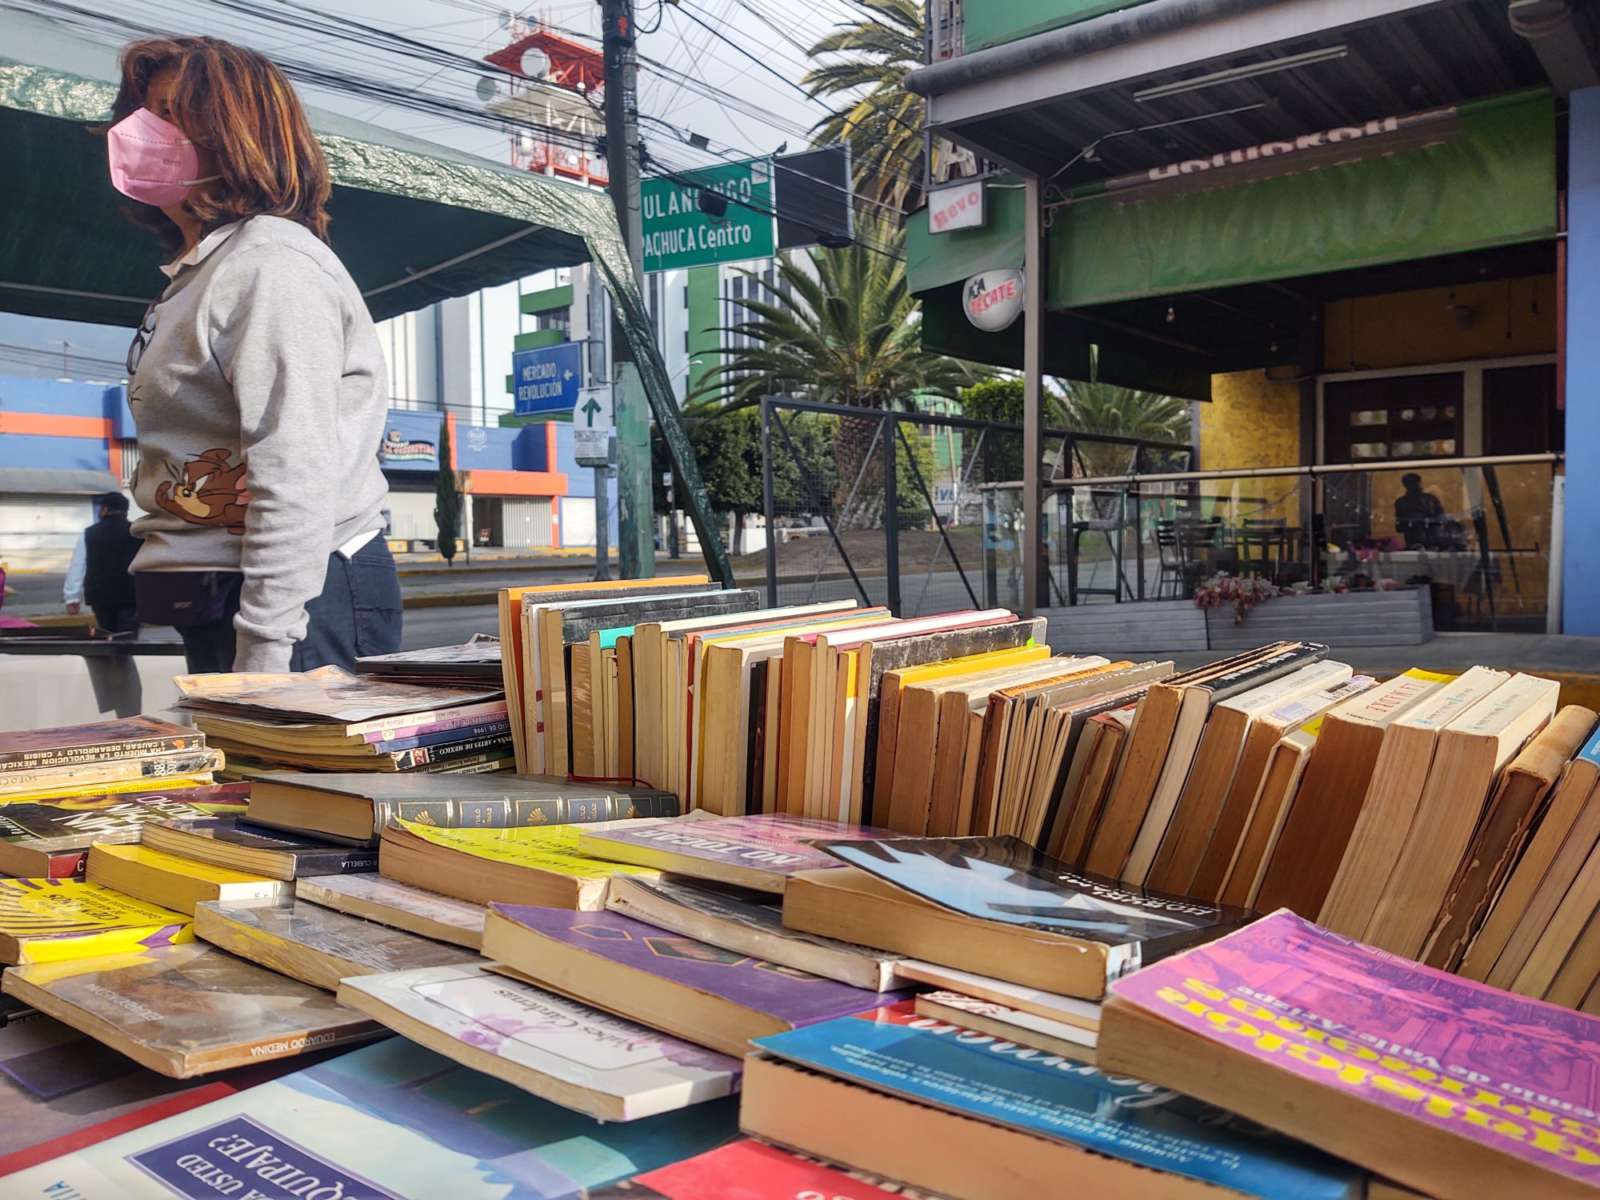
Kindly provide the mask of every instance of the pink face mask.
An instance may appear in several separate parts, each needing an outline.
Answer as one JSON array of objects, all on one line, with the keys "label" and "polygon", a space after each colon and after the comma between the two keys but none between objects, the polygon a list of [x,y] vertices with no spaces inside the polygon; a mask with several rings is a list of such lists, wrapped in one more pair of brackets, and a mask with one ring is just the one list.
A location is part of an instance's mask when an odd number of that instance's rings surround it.
[{"label": "pink face mask", "polygon": [[132,200],[155,206],[170,206],[183,200],[192,186],[215,179],[221,176],[198,178],[199,159],[195,144],[177,127],[142,106],[111,127],[107,134],[110,173],[114,187]]}]

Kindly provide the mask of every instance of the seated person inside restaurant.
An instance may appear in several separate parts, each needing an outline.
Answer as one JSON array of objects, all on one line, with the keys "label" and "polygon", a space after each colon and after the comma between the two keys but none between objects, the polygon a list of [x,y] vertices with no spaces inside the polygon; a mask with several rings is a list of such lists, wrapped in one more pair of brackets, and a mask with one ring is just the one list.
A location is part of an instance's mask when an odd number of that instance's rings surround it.
[{"label": "seated person inside restaurant", "polygon": [[1406,550],[1430,549],[1444,550],[1461,548],[1461,528],[1458,522],[1450,519],[1437,496],[1423,489],[1421,476],[1413,472],[1402,477],[1403,494],[1394,500],[1395,530],[1403,538]]}]

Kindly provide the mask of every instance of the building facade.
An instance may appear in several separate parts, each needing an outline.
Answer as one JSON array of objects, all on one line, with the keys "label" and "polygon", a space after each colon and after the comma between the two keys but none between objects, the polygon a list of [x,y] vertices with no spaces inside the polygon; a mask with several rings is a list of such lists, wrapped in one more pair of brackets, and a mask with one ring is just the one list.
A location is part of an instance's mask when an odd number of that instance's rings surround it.
[{"label": "building facade", "polygon": [[[1257,559],[1313,585],[1431,587],[1436,617],[1464,628],[1521,626],[1600,634],[1600,552],[1574,534],[1600,509],[1600,483],[1560,468],[1600,439],[1600,349],[1582,332],[1595,313],[1591,264],[1600,252],[1600,83],[1594,6],[1433,0],[1251,0],[1198,4],[1169,0],[1025,0],[1011,5],[934,3],[930,60],[907,84],[927,99],[931,135],[960,149],[916,217],[909,233],[910,280],[924,301],[926,341],[962,356],[1024,369],[1034,389],[1043,374],[1099,379],[1199,401],[1195,478],[1139,489],[1146,538],[1164,521],[1214,519],[1272,547]],[[1024,314],[1007,328],[987,328],[970,303],[1014,271]],[[1035,473],[1022,489],[1035,564],[1044,559],[1044,481]]]}]

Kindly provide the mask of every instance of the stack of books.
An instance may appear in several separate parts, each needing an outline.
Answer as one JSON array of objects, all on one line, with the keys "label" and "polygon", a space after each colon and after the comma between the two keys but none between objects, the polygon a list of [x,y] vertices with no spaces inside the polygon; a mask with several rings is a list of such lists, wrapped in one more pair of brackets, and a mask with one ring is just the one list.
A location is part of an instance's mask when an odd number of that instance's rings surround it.
[{"label": "stack of books", "polygon": [[0,732],[0,805],[32,801],[55,801],[99,795],[190,787],[212,783],[214,773],[225,767],[224,755],[197,729],[141,716],[72,726]]},{"label": "stack of books", "polygon": [[180,705],[214,746],[227,750],[229,777],[252,780],[274,771],[483,773],[511,769],[513,753],[506,703],[498,678],[463,686],[396,681],[383,674],[352,675],[334,666],[302,674],[268,675],[251,674],[178,676]]}]

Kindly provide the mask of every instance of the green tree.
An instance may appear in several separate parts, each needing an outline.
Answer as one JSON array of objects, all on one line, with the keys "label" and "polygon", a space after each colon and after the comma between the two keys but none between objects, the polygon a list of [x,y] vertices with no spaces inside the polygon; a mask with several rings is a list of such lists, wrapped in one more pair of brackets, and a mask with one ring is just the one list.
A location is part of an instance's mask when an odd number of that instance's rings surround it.
[{"label": "green tree", "polygon": [[447,419],[441,421],[437,452],[438,464],[434,515],[437,531],[437,548],[448,564],[452,566],[457,546],[457,534],[460,528],[461,501],[456,474],[451,468],[452,458],[449,424]]},{"label": "green tree", "polygon": [[[985,379],[962,390],[957,399],[964,416],[972,419],[1002,424],[1022,425],[1024,413],[1024,381],[1018,376]],[[987,447],[983,478],[989,481],[1019,481],[1023,474],[1023,442],[1021,434],[990,432],[985,435]],[[1045,406],[1044,425],[1059,428],[1065,423],[1060,394],[1046,384],[1044,391]]]},{"label": "green tree", "polygon": [[866,13],[858,21],[842,24],[810,47],[809,56],[820,61],[801,81],[813,97],[838,102],[840,106],[814,127],[813,144],[850,143],[857,194],[905,212],[923,174],[924,122],[922,101],[903,86],[908,72],[922,65],[924,54],[923,0],[859,0]]},{"label": "green tree", "polygon": [[[1063,425],[1077,432],[1105,434],[1151,441],[1188,442],[1190,435],[1189,405],[1187,401],[1165,395],[1099,382],[1065,381]],[[1112,474],[1132,470],[1130,450],[1113,444],[1080,442],[1078,451],[1083,468],[1091,474]]]}]

